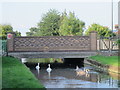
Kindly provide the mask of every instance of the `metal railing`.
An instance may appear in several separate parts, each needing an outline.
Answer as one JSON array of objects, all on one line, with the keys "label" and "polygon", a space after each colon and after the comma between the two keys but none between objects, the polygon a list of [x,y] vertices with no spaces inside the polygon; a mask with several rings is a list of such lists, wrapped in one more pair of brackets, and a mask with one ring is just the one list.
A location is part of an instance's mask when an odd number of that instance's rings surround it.
[{"label": "metal railing", "polygon": [[2,55],[6,55],[7,51],[7,40],[0,40],[0,51]]},{"label": "metal railing", "polygon": [[99,37],[98,40],[98,46],[99,48],[97,49],[102,50],[118,50],[119,48],[117,42],[117,41],[120,37],[116,36],[112,37]]}]

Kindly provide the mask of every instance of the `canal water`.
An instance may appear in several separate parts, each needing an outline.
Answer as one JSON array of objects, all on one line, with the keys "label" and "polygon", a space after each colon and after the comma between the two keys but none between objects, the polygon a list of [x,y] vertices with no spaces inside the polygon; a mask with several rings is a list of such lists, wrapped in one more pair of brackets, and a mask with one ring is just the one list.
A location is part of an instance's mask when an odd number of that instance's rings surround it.
[{"label": "canal water", "polygon": [[[41,61],[40,66],[40,70],[38,70],[35,68],[38,63],[37,61],[33,62],[32,62],[28,60],[24,62],[27,67],[30,68],[31,71],[39,80],[46,88],[116,88],[120,87],[120,80],[118,80],[118,75],[114,74],[106,73],[100,70],[95,68],[95,67],[85,64],[81,65],[79,63],[77,64],[71,64],[57,63],[59,62],[55,63],[51,63],[49,62],[51,66],[52,71],[51,72],[47,72],[46,70],[48,67],[48,63],[46,62],[47,63],[42,63]],[[76,70],[76,66],[78,66],[81,70],[85,69],[89,70],[89,72],[84,74],[81,74],[81,72]]]}]

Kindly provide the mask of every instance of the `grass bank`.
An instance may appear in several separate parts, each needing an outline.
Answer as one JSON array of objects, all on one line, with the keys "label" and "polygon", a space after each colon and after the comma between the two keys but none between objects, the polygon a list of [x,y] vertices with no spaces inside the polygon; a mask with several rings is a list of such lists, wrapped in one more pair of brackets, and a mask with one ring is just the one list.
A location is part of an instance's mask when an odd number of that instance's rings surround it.
[{"label": "grass bank", "polygon": [[[108,71],[116,73],[120,73],[120,64],[119,59],[120,57],[116,56],[107,56],[95,55],[97,56],[92,56],[88,58],[90,60],[94,62],[95,61],[96,61],[101,64],[105,66],[109,66],[107,67],[106,67]],[[98,65],[100,64],[95,64]],[[103,68],[105,68],[104,66]],[[102,67],[101,66],[101,68],[102,68]]]},{"label": "grass bank", "polygon": [[40,84],[40,83],[30,71],[28,68],[17,59],[12,57],[2,57],[2,88],[44,88],[43,85]]},{"label": "grass bank", "polygon": [[97,61],[101,63],[102,64],[104,64],[107,65],[105,64],[115,66],[120,66],[120,62],[118,60],[118,56],[107,56],[95,55],[97,56],[93,56],[89,57],[89,58]]}]

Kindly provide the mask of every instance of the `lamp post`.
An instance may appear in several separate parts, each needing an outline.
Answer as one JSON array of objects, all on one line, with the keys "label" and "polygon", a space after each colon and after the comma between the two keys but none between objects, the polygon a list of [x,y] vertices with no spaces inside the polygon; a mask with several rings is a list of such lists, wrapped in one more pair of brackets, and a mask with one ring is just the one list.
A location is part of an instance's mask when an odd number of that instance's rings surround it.
[{"label": "lamp post", "polygon": [[[113,0],[111,2],[111,24],[112,34],[113,32]],[[113,40],[112,42],[113,34],[110,38],[109,43],[109,50],[111,56],[111,52],[113,48]],[[110,47],[110,40],[111,42],[112,47]]]},{"label": "lamp post", "polygon": [[116,28],[117,28],[118,32],[118,37],[120,40],[120,0],[118,3],[118,24]]},{"label": "lamp post", "polygon": [[112,19],[111,24],[112,34],[113,32],[113,0],[112,1],[111,12],[111,17]]}]

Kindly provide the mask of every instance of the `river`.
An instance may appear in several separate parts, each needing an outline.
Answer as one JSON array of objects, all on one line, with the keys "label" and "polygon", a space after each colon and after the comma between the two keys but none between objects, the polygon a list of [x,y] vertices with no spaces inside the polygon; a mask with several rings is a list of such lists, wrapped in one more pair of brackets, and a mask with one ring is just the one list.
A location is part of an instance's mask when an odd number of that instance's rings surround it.
[{"label": "river", "polygon": [[26,64],[27,67],[30,68],[31,71],[38,79],[46,88],[116,88],[120,87],[120,81],[117,77],[115,78],[116,77],[111,76],[107,73],[103,72],[100,70],[95,68],[95,67],[85,64],[84,65],[80,65],[78,64],[77,66],[79,66],[79,69],[83,69],[84,68],[90,70],[88,73],[82,74],[80,72],[75,70],[76,68],[76,65],[66,64],[62,63],[52,63],[50,64],[52,69],[52,70],[49,74],[46,70],[48,67],[48,63],[40,63],[40,70],[36,70],[35,66],[37,65],[37,62],[29,62],[29,59]]}]

